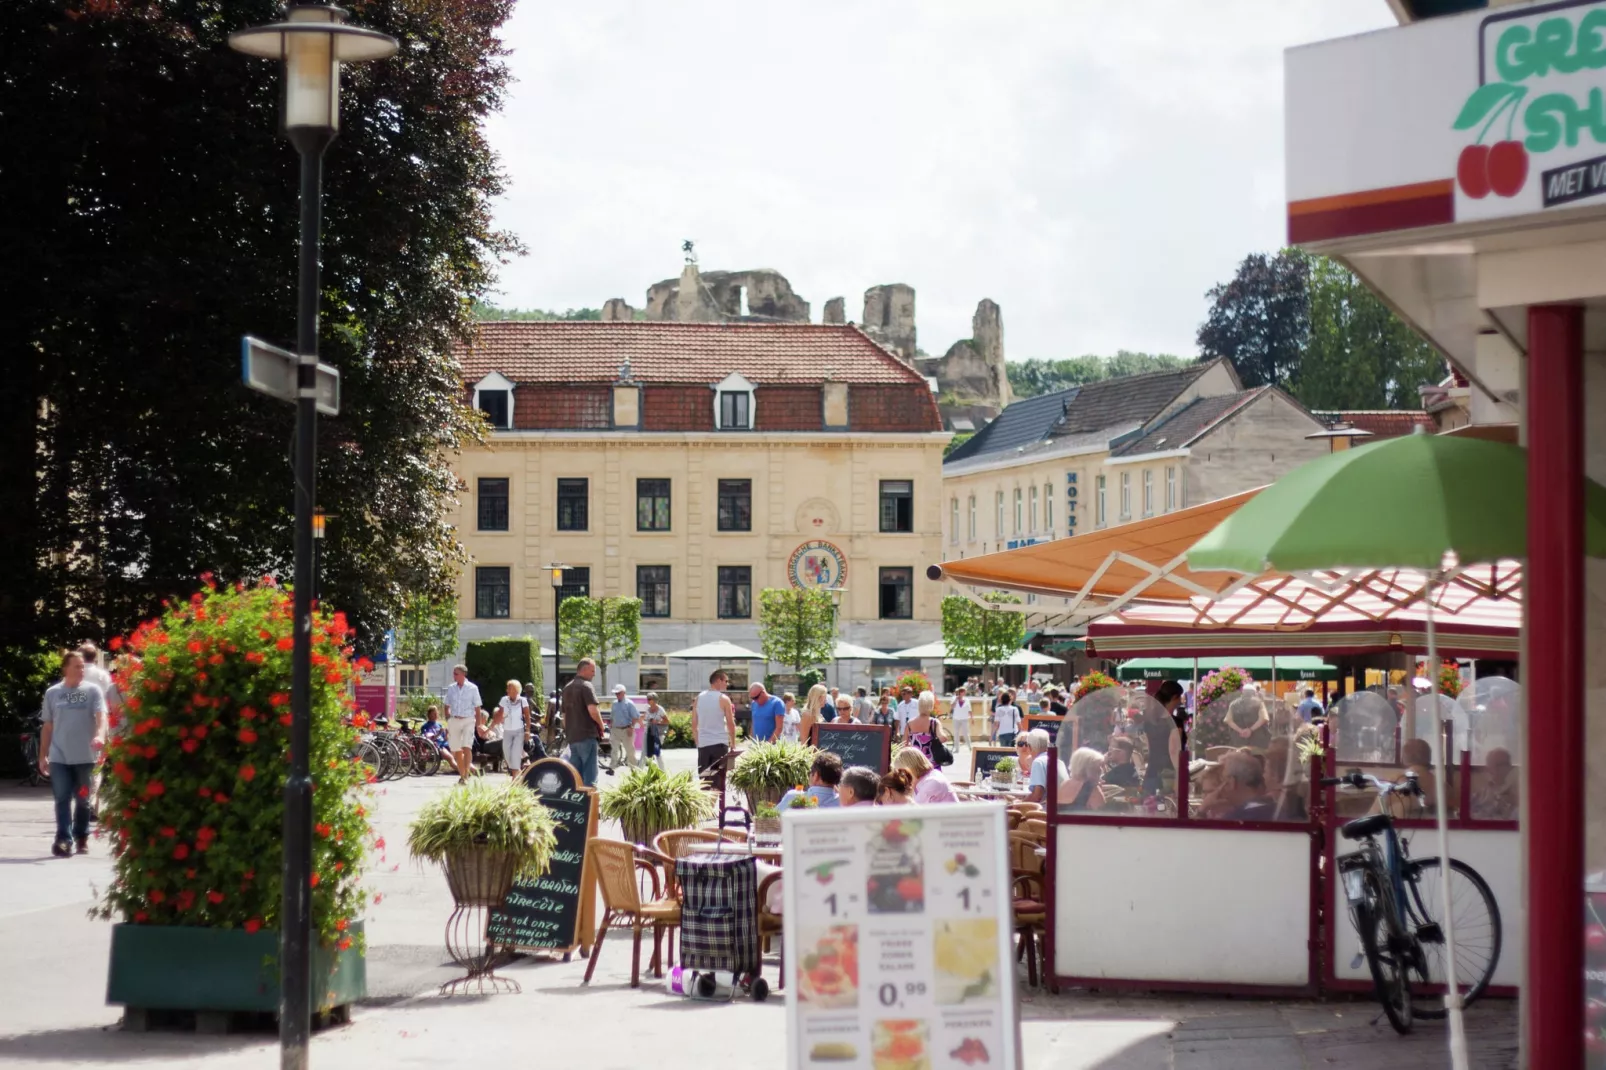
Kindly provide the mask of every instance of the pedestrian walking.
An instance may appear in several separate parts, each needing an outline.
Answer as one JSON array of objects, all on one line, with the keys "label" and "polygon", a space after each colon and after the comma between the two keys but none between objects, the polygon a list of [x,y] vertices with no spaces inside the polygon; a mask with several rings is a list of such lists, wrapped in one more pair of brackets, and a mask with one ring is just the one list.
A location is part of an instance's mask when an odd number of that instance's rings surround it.
[{"label": "pedestrian walking", "polygon": [[786,706],[783,700],[769,694],[763,682],[753,682],[749,689],[752,740],[767,742],[778,739],[785,725]]},{"label": "pedestrian walking", "polygon": [[634,736],[637,722],[641,719],[641,713],[628,697],[626,685],[618,682],[612,690],[612,703],[610,711],[610,741],[611,747],[610,764],[607,770],[608,775],[614,775],[621,764],[621,757],[625,766],[634,770],[638,765]]},{"label": "pedestrian walking", "polygon": [[460,664],[453,667],[452,673],[454,682],[445,689],[444,702],[448,712],[447,731],[454,764],[459,774],[459,784],[466,784],[472,768],[472,757],[477,730],[486,723],[480,691],[475,683],[468,681],[466,667]]},{"label": "pedestrian walking", "polygon": [[782,734],[781,738],[793,742],[799,742],[801,737],[801,727],[802,715],[796,704],[796,696],[791,692],[785,692],[782,697],[785,711],[782,720]]},{"label": "pedestrian walking", "polygon": [[896,707],[897,735],[901,738],[905,733],[908,722],[919,715],[919,706],[918,701],[912,688],[905,685],[900,691],[900,698]]},{"label": "pedestrian walking", "polygon": [[503,733],[502,742],[505,762],[510,777],[517,777],[522,766],[524,755],[524,742],[530,708],[529,701],[522,694],[523,688],[518,680],[508,680],[506,687],[507,694],[499,702]]},{"label": "pedestrian walking", "polygon": [[598,746],[604,726],[596,694],[591,682],[596,670],[595,661],[584,657],[577,665],[575,675],[563,688],[560,701],[560,711],[568,741],[570,760],[585,786],[594,788],[598,773]]},{"label": "pedestrian walking", "polygon": [[666,768],[662,752],[664,740],[669,726],[669,718],[667,710],[659,703],[658,695],[654,692],[648,692],[646,696],[647,707],[644,713],[646,727],[644,757],[647,762],[655,761],[661,770]]},{"label": "pedestrian walking", "polygon": [[[694,714],[698,769],[700,773],[707,773],[734,748],[736,740],[735,715],[733,703],[725,693],[729,681],[725,670],[715,670],[709,677],[709,688],[699,693],[694,704]],[[716,776],[716,787],[723,782],[723,769]]]},{"label": "pedestrian walking", "polygon": [[873,722],[876,706],[868,697],[867,689],[861,686],[857,688],[852,702],[853,714],[859,723],[868,724]]},{"label": "pedestrian walking", "polygon": [[962,744],[967,747],[973,747],[971,732],[971,707],[966,687],[962,686],[955,690],[952,701],[951,718],[954,742],[956,747]]},{"label": "pedestrian walking", "polygon": [[1003,746],[1014,746],[1022,718],[1021,710],[1013,704],[1013,697],[1007,689],[1000,688],[995,699],[992,713],[993,721],[993,736],[995,744]]},{"label": "pedestrian walking", "polygon": [[85,679],[83,655],[72,650],[63,657],[62,680],[46,690],[41,709],[42,731],[38,765],[41,773],[50,777],[55,807],[56,829],[51,853],[59,857],[69,857],[75,846],[78,854],[87,854],[90,811],[91,774],[106,743],[108,727],[108,706],[101,687]]}]

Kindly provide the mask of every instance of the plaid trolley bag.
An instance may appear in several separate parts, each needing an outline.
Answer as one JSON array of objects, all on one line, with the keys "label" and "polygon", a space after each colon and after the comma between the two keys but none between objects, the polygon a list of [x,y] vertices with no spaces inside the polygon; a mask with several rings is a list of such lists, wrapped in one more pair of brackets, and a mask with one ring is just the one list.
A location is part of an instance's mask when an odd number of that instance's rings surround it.
[{"label": "plaid trolley bag", "polygon": [[681,941],[680,956],[682,967],[737,975],[729,998],[734,998],[736,986],[750,989],[755,999],[762,999],[760,974],[761,960],[758,914],[756,858],[740,850],[725,851],[722,844],[715,852],[690,855],[677,860],[675,868],[682,891]]}]

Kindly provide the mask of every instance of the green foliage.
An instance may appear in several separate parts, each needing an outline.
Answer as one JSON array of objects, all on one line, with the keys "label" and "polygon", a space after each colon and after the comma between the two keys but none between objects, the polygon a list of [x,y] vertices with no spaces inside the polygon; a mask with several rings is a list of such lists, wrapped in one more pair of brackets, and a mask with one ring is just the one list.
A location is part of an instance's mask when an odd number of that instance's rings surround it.
[{"label": "green foliage", "polygon": [[1308,289],[1309,259],[1297,250],[1283,250],[1272,256],[1256,252],[1243,259],[1233,279],[1212,288],[1206,295],[1213,303],[1196,336],[1203,359],[1230,358],[1246,388],[1268,384],[1287,388],[1296,377],[1311,325]]},{"label": "green foliage", "polygon": [[[143,924],[255,929],[276,927],[281,904],[283,794],[290,729],[292,602],[286,591],[265,585],[244,590],[207,588],[139,627],[127,641],[137,661],[119,676],[129,724],[108,743],[99,811],[101,828],[111,837],[115,876],[100,900],[100,915]],[[359,882],[371,832],[358,792],[368,774],[351,754],[357,733],[342,720],[353,708],[350,689],[357,674],[348,660],[350,631],[342,614],[320,613],[313,629],[310,766],[315,781],[312,908],[313,926],[325,942],[349,946],[343,933],[362,913],[364,898]]]},{"label": "green foliage", "polygon": [[607,688],[607,665],[635,656],[640,647],[641,600],[632,597],[615,596],[583,598],[570,597],[563,600],[560,611],[563,652],[576,661],[589,657],[597,663],[602,690]]},{"label": "green foliage", "polygon": [[527,636],[494,638],[472,641],[467,644],[464,663],[469,679],[478,685],[487,709],[493,707],[504,693],[507,681],[517,679],[523,684],[534,684],[534,693],[526,695],[538,711],[541,707],[543,682],[539,644],[532,638]]},{"label": "green foliage", "polygon": [[[944,597],[942,604],[943,639],[949,658],[979,667],[993,667],[1019,649],[1025,638],[1025,617],[1023,613],[1002,609],[986,609],[963,595],[951,594]],[[1021,605],[1019,596],[1004,591],[993,591],[984,596],[987,602],[997,605]]]},{"label": "green foliage", "polygon": [[395,647],[397,661],[405,665],[423,665],[454,656],[458,646],[458,626],[455,602],[451,599],[431,597],[423,594],[409,593],[404,598],[396,624]]},{"label": "green foliage", "polygon": [[683,749],[695,747],[695,733],[692,714],[688,713],[671,713],[668,718],[669,722],[663,745],[664,749]]},{"label": "green foliage", "polygon": [[1308,407],[1318,409],[1414,408],[1420,407],[1419,385],[1438,381],[1444,374],[1444,359],[1343,265],[1327,258],[1288,248],[1272,256],[1253,254],[1242,261],[1234,278],[1208,292],[1213,305],[1197,336],[1203,356],[1230,358],[1247,387],[1270,383],[1286,388]]},{"label": "green foliage", "polygon": [[905,670],[899,674],[893,685],[894,690],[901,693],[903,688],[908,687],[917,697],[921,693],[932,689],[931,681],[925,674],[916,670]]},{"label": "green foliage", "polygon": [[835,611],[828,591],[817,588],[765,588],[760,595],[760,643],[766,660],[792,667],[800,675],[805,668],[830,661],[834,655],[836,638]]},{"label": "green foliage", "polygon": [[1311,257],[1309,281],[1310,305],[1310,336],[1292,392],[1310,409],[1361,409],[1420,408],[1419,386],[1441,380],[1446,365],[1442,356],[1383,303],[1361,280],[1341,264],[1325,257]]},{"label": "green foliage", "polygon": [[[154,612],[204,568],[230,581],[291,574],[293,493],[286,457],[294,408],[243,388],[235,357],[244,331],[287,345],[296,336],[297,157],[280,132],[281,65],[231,52],[229,33],[283,17],[280,0],[118,3],[17,0],[0,6],[0,69],[6,70],[6,153],[29,166],[0,168],[10,246],[32,253],[0,259],[0,290],[10,311],[0,350],[7,378],[0,402],[0,512],[0,553],[9,575],[0,588],[0,648],[118,633]],[[500,105],[509,74],[499,33],[513,0],[445,4],[367,0],[351,4],[356,21],[402,41],[397,57],[343,70],[341,132],[326,156],[320,357],[342,372],[342,413],[320,419],[318,502],[331,516],[321,558],[320,597],[345,608],[368,644],[393,623],[406,591],[449,596],[461,553],[448,519],[456,489],[447,459],[483,425],[467,408],[455,345],[468,331],[470,301],[489,292],[497,263],[518,247],[490,221],[503,179],[482,127]]]},{"label": "green foliage", "polygon": [[633,842],[647,844],[661,831],[693,827],[712,817],[716,805],[715,796],[705,790],[690,770],[672,774],[665,772],[654,763],[648,763],[619,777],[613,786],[602,791],[599,800],[599,813],[603,818],[620,821],[625,838]]},{"label": "green foliage", "polygon": [[503,308],[481,301],[475,301],[472,306],[472,314],[475,320],[485,321],[601,321],[601,309],[595,308],[568,309],[561,313],[554,310]]},{"label": "green foliage", "polygon": [[[0,650],[0,738],[15,740],[30,723],[41,707],[43,693],[59,675],[60,658],[57,652],[39,642]],[[21,768],[20,748],[9,746],[0,749],[0,767],[7,775]]]},{"label": "green foliage", "polygon": [[778,791],[775,797],[800,784],[805,784],[817,752],[814,748],[799,742],[787,740],[778,740],[773,742],[755,742],[742,751],[730,772],[729,781],[732,786],[756,795]]},{"label": "green foliage", "polygon": [[1166,354],[1150,354],[1121,350],[1111,357],[1091,355],[1059,360],[1030,360],[1010,362],[1006,365],[1012,391],[1017,398],[1033,397],[1107,379],[1183,367],[1188,363],[1184,358]]},{"label": "green foliage", "polygon": [[1007,756],[1000,759],[993,767],[995,772],[1008,775],[1016,771],[1018,764],[1016,759],[1011,756]]},{"label": "green foliage", "polygon": [[494,787],[490,782],[476,779],[467,785],[434,795],[422,808],[409,826],[408,849],[415,859],[443,864],[448,855],[478,847],[511,854],[519,859],[519,876],[535,880],[546,872],[556,841],[556,820],[533,792],[517,779]]},{"label": "green foliage", "polygon": [[943,456],[946,458],[966,442],[974,436],[975,432],[959,432],[954,435],[945,447]]}]

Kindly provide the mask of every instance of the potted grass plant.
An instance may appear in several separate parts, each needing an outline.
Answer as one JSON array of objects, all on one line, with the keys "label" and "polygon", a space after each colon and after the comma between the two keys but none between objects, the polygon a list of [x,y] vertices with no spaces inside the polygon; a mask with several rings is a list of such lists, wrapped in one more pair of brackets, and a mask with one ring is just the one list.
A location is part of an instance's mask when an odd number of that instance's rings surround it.
[{"label": "potted grass plant", "polygon": [[409,827],[408,847],[414,858],[442,865],[454,900],[459,906],[498,906],[504,901],[515,877],[538,878],[546,872],[556,841],[556,820],[535,794],[516,780],[502,785],[475,779],[465,786],[440,794],[424,805]]},{"label": "potted grass plant", "polygon": [[769,803],[762,803],[755,809],[754,820],[754,833],[763,836],[779,836],[781,831],[781,815],[777,806]]},{"label": "potted grass plant", "polygon": [[753,743],[742,751],[730,773],[729,784],[747,794],[750,812],[756,815],[760,806],[766,804],[774,805],[795,785],[807,782],[809,773],[817,752],[815,748],[790,740]]},{"label": "potted grass plant", "polygon": [[599,799],[599,812],[602,817],[620,821],[625,839],[648,846],[660,832],[694,827],[713,816],[716,801],[691,771],[669,774],[655,764],[649,763],[620,777],[615,785],[601,792]]},{"label": "potted grass plant", "polygon": [[1014,782],[1017,765],[1016,759],[1012,757],[1004,757],[993,766],[991,777],[994,783],[1004,785],[1010,784]]}]

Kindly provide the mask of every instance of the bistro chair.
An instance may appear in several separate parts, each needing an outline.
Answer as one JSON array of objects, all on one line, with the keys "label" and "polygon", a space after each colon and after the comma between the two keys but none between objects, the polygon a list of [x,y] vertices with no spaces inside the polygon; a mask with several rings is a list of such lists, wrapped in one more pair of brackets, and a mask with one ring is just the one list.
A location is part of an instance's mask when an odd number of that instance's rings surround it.
[{"label": "bistro chair", "polygon": [[1033,987],[1038,986],[1039,963],[1041,959],[1041,936],[1046,926],[1046,897],[1043,877],[1044,859],[1036,853],[1041,844],[1029,836],[1019,832],[1010,832],[1008,846],[1012,872],[1011,895],[1014,927],[1017,937],[1017,961],[1024,958],[1027,964],[1028,984]]},{"label": "bistro chair", "polygon": [[[590,984],[607,932],[616,924],[632,929],[633,941],[631,987],[639,987],[642,930],[651,926],[655,949],[649,967],[654,976],[662,976],[662,938],[666,931],[670,933],[670,951],[673,955],[673,931],[680,925],[681,909],[677,898],[664,895],[658,879],[660,865],[668,874],[673,872],[673,861],[649,849],[617,840],[597,839],[591,842],[590,850],[594,859],[605,911],[584,977],[584,984]],[[644,874],[651,877],[651,897],[644,900],[637,880]]]},{"label": "bistro chair", "polygon": [[1048,830],[1047,818],[1029,817],[1022,820],[1015,832],[1032,837],[1040,844],[1046,841]]},{"label": "bistro chair", "polygon": [[778,913],[771,913],[768,906],[770,888],[783,880],[784,873],[776,871],[765,875],[759,883],[757,894],[759,933],[764,951],[769,951],[772,939],[779,950],[777,982],[774,987],[778,991],[784,987],[786,975],[783,929],[783,916]]}]

